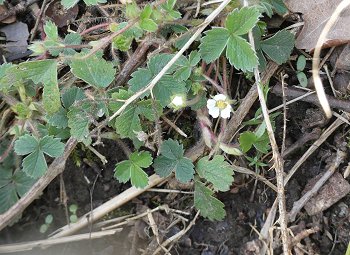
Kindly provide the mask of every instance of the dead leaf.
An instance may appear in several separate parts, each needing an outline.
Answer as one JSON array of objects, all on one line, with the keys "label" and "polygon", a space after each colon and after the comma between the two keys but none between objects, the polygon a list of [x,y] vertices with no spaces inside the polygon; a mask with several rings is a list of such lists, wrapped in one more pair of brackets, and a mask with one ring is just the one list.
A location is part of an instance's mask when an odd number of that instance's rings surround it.
[{"label": "dead leaf", "polygon": [[[333,173],[333,175],[319,191],[314,197],[312,197],[304,207],[309,216],[314,215],[327,209],[349,193],[350,191],[350,185],[343,177],[339,172]],[[306,193],[308,188],[312,187],[315,182],[322,176],[320,174],[314,178],[310,180],[305,189],[302,193]]]},{"label": "dead leaf", "polygon": [[[289,10],[296,13],[301,13],[304,21],[304,26],[296,41],[296,47],[299,49],[304,49],[311,52],[315,47],[318,39],[324,27],[341,0],[331,0],[333,1],[325,0],[286,0],[285,3]],[[350,8],[348,8],[343,11],[335,24],[327,36],[327,40],[323,47],[330,47],[340,45],[350,41],[350,29],[348,29],[348,24],[350,24]]]},{"label": "dead leaf", "polygon": [[63,27],[69,24],[74,21],[78,14],[79,10],[78,5],[76,5],[73,7],[69,9],[65,9],[61,3],[61,1],[54,1],[49,4],[45,13],[47,17],[48,17],[59,27]]}]

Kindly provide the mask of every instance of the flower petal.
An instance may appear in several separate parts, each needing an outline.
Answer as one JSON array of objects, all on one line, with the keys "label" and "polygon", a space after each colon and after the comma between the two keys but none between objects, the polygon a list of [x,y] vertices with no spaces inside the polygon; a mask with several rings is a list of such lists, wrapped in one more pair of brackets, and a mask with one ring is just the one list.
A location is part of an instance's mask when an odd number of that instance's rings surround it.
[{"label": "flower petal", "polygon": [[225,109],[221,110],[220,115],[222,118],[226,119],[230,117],[231,111],[232,109],[230,105],[228,105]]},{"label": "flower petal", "polygon": [[207,102],[207,108],[210,109],[214,107],[215,107],[216,103],[217,102],[213,99],[208,99]]},{"label": "flower petal", "polygon": [[210,115],[214,118],[218,118],[220,113],[220,112],[219,108],[215,107],[211,108],[209,110],[209,115]]},{"label": "flower petal", "polygon": [[218,94],[214,96],[214,100],[217,101],[221,100],[224,101],[227,99],[226,95],[222,94]]}]

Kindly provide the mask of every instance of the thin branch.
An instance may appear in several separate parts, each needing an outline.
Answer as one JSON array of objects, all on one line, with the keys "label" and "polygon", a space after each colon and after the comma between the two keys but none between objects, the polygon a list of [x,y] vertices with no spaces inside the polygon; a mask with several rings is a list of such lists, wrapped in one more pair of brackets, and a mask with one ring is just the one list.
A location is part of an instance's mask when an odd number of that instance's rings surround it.
[{"label": "thin branch", "polygon": [[[266,126],[267,131],[270,141],[273,154],[274,166],[276,173],[277,188],[278,190],[277,195],[279,206],[279,210],[280,216],[279,221],[281,228],[281,232],[283,247],[283,253],[286,255],[292,254],[289,247],[289,237],[287,226],[287,220],[285,199],[284,186],[284,180],[283,161],[279,151],[277,143],[274,134],[263,92],[261,88],[261,80],[259,71],[257,67],[255,67],[254,70],[255,81],[257,85],[258,92],[259,98],[260,103]],[[249,40],[252,47],[255,50],[254,40],[253,35],[250,29],[249,34]],[[247,2],[246,0],[244,2],[247,6]]]}]

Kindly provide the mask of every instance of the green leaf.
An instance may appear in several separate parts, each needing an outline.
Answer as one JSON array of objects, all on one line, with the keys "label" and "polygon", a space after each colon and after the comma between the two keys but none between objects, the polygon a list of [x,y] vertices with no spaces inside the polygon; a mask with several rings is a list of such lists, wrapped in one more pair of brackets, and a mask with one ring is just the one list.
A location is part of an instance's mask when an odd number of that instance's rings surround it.
[{"label": "green leaf", "polygon": [[62,155],[63,155],[64,149],[64,145],[60,140],[59,138],[54,138],[50,136],[45,136],[40,140],[39,145],[43,153],[44,153],[50,156],[51,157],[58,157]]},{"label": "green leaf", "polygon": [[225,218],[226,213],[224,209],[224,205],[221,201],[211,195],[213,195],[213,192],[202,183],[198,181],[195,182],[194,203],[195,207],[199,210],[200,210],[200,214],[204,217],[208,218],[210,220],[221,220]]},{"label": "green leaf", "polygon": [[299,71],[303,71],[306,65],[306,59],[304,55],[300,55],[297,60],[297,70]]},{"label": "green leaf", "polygon": [[217,155],[210,161],[208,156],[201,158],[196,165],[196,169],[200,177],[203,178],[212,183],[215,190],[228,191],[233,181],[233,170],[232,168],[222,155]]},{"label": "green leaf", "polygon": [[148,3],[144,8],[140,14],[140,17],[141,21],[143,19],[151,18],[150,17],[152,13],[152,8]]},{"label": "green leaf", "polygon": [[13,205],[18,201],[18,198],[14,184],[10,183],[0,189],[0,214],[1,214],[5,212]]},{"label": "green leaf", "polygon": [[148,152],[143,151],[139,152],[135,152],[130,155],[129,159],[116,164],[114,177],[118,179],[121,182],[125,183],[131,179],[131,184],[138,188],[145,188],[148,184],[148,175],[141,169],[149,167],[152,163],[152,155]]},{"label": "green leaf", "polygon": [[89,126],[90,124],[89,113],[91,110],[91,106],[88,102],[84,103],[80,106],[74,106],[70,107],[70,111],[67,113],[68,121],[68,126],[71,130],[71,135],[79,141],[83,141],[84,140],[88,137],[89,133]]},{"label": "green leaf", "polygon": [[226,55],[229,60],[230,64],[234,66],[235,68],[239,70],[240,68],[243,72],[248,71],[253,71],[254,68],[257,67],[258,63],[258,59],[254,51],[251,46],[246,40],[239,36],[232,35],[229,39],[226,52]]},{"label": "green leaf", "polygon": [[240,9],[241,10],[236,9],[230,14],[228,15],[225,23],[225,27],[228,29],[231,34],[238,35],[243,35],[249,32],[249,30],[253,28],[255,26],[259,19],[260,15],[258,8],[254,7],[244,7]]},{"label": "green leaf", "polygon": [[18,169],[19,170],[16,170],[12,178],[13,183],[14,182],[16,189],[17,194],[21,197],[25,195],[31,187],[35,184],[36,181],[37,180],[30,177],[25,173],[22,171]]},{"label": "green leaf", "polygon": [[88,6],[94,5],[98,5],[100,3],[105,3],[108,1],[106,0],[84,0],[85,4]]},{"label": "green leaf", "polygon": [[308,81],[308,80],[304,72],[298,72],[297,75],[298,80],[301,86],[303,87],[307,87]]},{"label": "green leaf", "polygon": [[207,34],[202,38],[199,51],[202,57],[205,62],[209,63],[219,58],[222,53],[224,50],[228,42],[230,36],[228,30],[224,28],[214,28],[204,33]]},{"label": "green leaf", "polygon": [[184,153],[183,145],[178,143],[178,141],[171,139],[167,139],[169,140],[164,141],[161,146],[160,149],[160,153],[167,158],[172,159],[179,159],[183,157]]},{"label": "green leaf", "polygon": [[75,87],[70,87],[69,89],[65,90],[63,94],[62,95],[62,100],[63,106],[67,109],[75,103],[75,102],[86,98],[86,97],[83,90],[80,88],[73,86]]},{"label": "green leaf", "polygon": [[121,138],[127,138],[125,137],[131,138],[135,136],[135,132],[138,132],[142,130],[138,110],[136,106],[133,106],[128,109],[127,109],[120,115],[115,119],[115,126],[117,133],[121,135]]},{"label": "green leaf", "polygon": [[61,0],[61,4],[63,5],[65,9],[69,9],[76,5],[79,1],[80,0]]},{"label": "green leaf", "polygon": [[43,103],[45,110],[49,113],[47,114],[52,114],[56,112],[61,108],[60,93],[58,86],[57,80],[52,82],[48,82],[44,85],[43,94]]},{"label": "green leaf", "polygon": [[48,167],[43,153],[38,149],[37,149],[24,158],[22,163],[23,171],[28,175],[34,178],[36,178],[40,177],[44,175]]},{"label": "green leaf", "polygon": [[180,182],[185,183],[189,181],[193,178],[194,170],[194,166],[191,160],[183,156],[184,153],[183,146],[176,141],[171,139],[167,139],[169,140],[164,141],[161,146],[160,151],[161,155],[156,158],[153,165],[156,173],[162,177],[165,177],[169,175],[174,171],[175,172],[175,176]]},{"label": "green leaf", "polygon": [[16,76],[17,76],[23,79],[28,79],[32,80],[35,84],[39,84],[40,83],[45,85],[48,82],[57,81],[57,62],[54,60],[40,60],[38,61],[33,61],[23,62],[16,67]]},{"label": "green leaf", "polygon": [[30,154],[24,158],[22,163],[23,171],[29,176],[35,178],[40,177],[46,172],[47,168],[46,159],[45,161],[44,153],[52,157],[57,157],[62,155],[64,150],[64,144],[60,142],[60,139],[51,137],[52,136],[46,136],[39,140],[29,135],[24,135],[19,138],[15,143],[15,152],[19,155],[23,155]]},{"label": "green leaf", "polygon": [[256,136],[253,132],[247,131],[246,131],[242,133],[241,134],[239,138],[239,142],[240,146],[242,149],[244,153],[250,150],[255,142],[257,141],[257,137]]},{"label": "green leaf", "polygon": [[[81,79],[87,83],[97,88],[105,88],[114,80],[116,72],[111,62],[108,62],[100,57],[94,55],[85,59],[77,58],[73,59],[70,65],[72,73],[77,77]],[[78,54],[79,57],[84,55]]]},{"label": "green leaf", "polygon": [[58,36],[58,30],[56,25],[50,20],[46,22],[44,26],[44,31],[47,37],[47,39],[54,41],[57,41],[59,37]]},{"label": "green leaf", "polygon": [[268,57],[275,62],[280,65],[286,62],[289,58],[292,51],[293,50],[295,41],[294,36],[291,32],[284,30],[278,32],[273,36],[261,42],[261,48]]},{"label": "green leaf", "polygon": [[[160,54],[150,59],[148,63],[148,69],[140,68],[132,74],[132,79],[129,80],[129,90],[134,93],[147,86],[154,76],[156,76],[163,67],[169,62],[173,55],[169,54]],[[186,85],[183,81],[179,81],[174,78],[170,75],[164,75],[153,88],[153,94],[163,107],[167,106],[171,101],[172,96],[178,94],[182,94],[186,93]],[[169,74],[175,70],[180,64],[185,62],[187,58],[183,57],[167,72]],[[141,98],[149,95],[149,91],[141,96]]]},{"label": "green leaf", "polygon": [[151,19],[147,18],[145,19],[141,19],[139,22],[140,27],[144,30],[150,32],[155,32],[158,28],[157,24]]},{"label": "green leaf", "polygon": [[26,134],[26,135],[20,137],[15,143],[14,148],[15,152],[19,155],[26,155],[36,150],[36,149],[39,145],[39,141],[34,137],[30,135]]}]

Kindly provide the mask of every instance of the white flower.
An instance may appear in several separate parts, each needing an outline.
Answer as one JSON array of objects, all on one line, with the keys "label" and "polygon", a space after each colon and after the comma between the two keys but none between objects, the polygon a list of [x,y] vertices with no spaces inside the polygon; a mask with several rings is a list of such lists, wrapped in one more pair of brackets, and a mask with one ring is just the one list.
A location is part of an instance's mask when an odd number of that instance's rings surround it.
[{"label": "white flower", "polygon": [[176,110],[177,110],[186,106],[186,97],[183,95],[177,95],[173,96],[173,97],[169,106],[175,109]]},{"label": "white flower", "polygon": [[214,95],[213,99],[208,99],[207,102],[207,107],[209,111],[209,115],[210,115],[214,118],[218,118],[219,116],[225,119],[229,118],[232,111],[232,106],[231,108],[230,102],[226,96],[222,94],[219,94],[215,96]]}]

